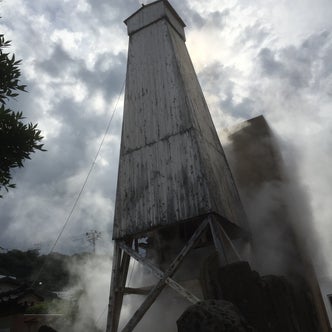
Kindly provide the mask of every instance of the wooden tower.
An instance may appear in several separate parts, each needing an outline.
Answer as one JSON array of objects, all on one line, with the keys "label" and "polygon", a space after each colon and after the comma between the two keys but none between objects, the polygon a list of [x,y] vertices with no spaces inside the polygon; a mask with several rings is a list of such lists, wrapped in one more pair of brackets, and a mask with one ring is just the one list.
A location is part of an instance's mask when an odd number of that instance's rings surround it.
[{"label": "wooden tower", "polygon": [[[234,238],[246,238],[248,232],[245,214],[224,153],[214,126],[185,44],[184,23],[167,0],[159,0],[142,7],[126,20],[129,38],[129,45],[122,133],[113,234],[113,238],[115,242],[107,327],[107,332],[118,330],[119,318],[124,294],[131,293],[126,287],[126,283],[129,261],[131,257],[146,265],[159,278],[159,282],[149,291],[143,303],[126,325],[123,331],[132,331],[166,285],[170,286],[192,303],[198,302],[199,298],[191,293],[172,278],[191,249],[210,242],[218,253],[221,261],[231,256],[236,257],[236,250],[232,242]],[[139,239],[146,236],[152,237],[167,229],[174,231],[185,231],[186,235],[181,237],[182,244],[177,253],[168,263],[148,260],[146,255],[139,248]],[[130,290],[136,294],[141,290]]]}]

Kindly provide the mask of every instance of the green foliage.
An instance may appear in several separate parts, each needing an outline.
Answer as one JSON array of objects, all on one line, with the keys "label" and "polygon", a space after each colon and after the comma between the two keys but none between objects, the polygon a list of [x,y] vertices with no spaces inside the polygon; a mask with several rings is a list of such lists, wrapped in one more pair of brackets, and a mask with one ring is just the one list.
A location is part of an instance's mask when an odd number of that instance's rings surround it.
[{"label": "green foliage", "polygon": [[[30,250],[26,251],[12,250],[5,253],[0,253],[0,275],[11,275],[17,277],[20,281],[33,282],[38,274],[39,276],[37,282],[41,283],[38,287],[39,290],[44,290],[51,291],[64,289],[69,284],[70,276],[70,272],[68,268],[70,256],[54,253],[47,255],[39,255],[38,250]],[[43,270],[39,273],[42,266],[44,266]]]},{"label": "green foliage", "polygon": [[12,275],[17,277],[17,278],[26,280],[28,276],[32,273],[34,268],[38,263],[39,255],[38,251],[34,250],[30,250],[26,252],[23,252],[19,250],[12,250],[7,253],[0,253],[0,274],[5,275]]},{"label": "green foliage", "polygon": [[[32,280],[35,280],[36,276],[38,276],[38,282],[42,282],[40,288],[45,290],[54,291],[62,289],[67,286],[68,286],[70,278],[70,273],[69,269],[70,263],[69,264],[70,256],[63,255],[58,253],[52,253],[47,255],[43,255],[39,257],[39,262],[38,269],[35,269],[32,275]],[[43,266],[43,268],[40,272],[40,266]]]},{"label": "green foliage", "polygon": [[21,73],[19,67],[21,60],[16,60],[14,55],[4,52],[5,49],[10,46],[10,41],[6,41],[3,35],[0,35],[0,143],[0,189],[4,188],[7,192],[9,188],[14,188],[15,184],[11,182],[12,179],[11,172],[13,168],[22,167],[25,159],[30,159],[30,154],[37,150],[44,151],[43,144],[40,143],[43,138],[39,129],[37,129],[37,124],[27,123],[22,122],[24,118],[22,112],[16,112],[7,107],[7,101],[18,96],[18,92],[22,91],[26,92],[26,85],[20,84],[20,79]]},{"label": "green foliage", "polygon": [[14,97],[18,96],[17,90],[26,91],[26,86],[21,84],[19,80],[21,73],[18,66],[21,62],[21,60],[16,61],[14,53],[10,58],[10,54],[2,51],[9,46],[11,41],[5,41],[4,35],[0,35],[0,75],[1,79],[0,84],[0,101],[3,105],[10,97]]}]

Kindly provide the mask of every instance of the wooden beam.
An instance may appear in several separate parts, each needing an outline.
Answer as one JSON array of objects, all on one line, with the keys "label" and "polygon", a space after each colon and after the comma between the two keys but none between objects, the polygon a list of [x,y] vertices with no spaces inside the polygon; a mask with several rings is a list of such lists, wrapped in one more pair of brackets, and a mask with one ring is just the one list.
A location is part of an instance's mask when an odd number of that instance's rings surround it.
[{"label": "wooden beam", "polygon": [[116,332],[118,324],[118,321],[116,321],[115,309],[116,297],[116,290],[118,286],[119,273],[120,269],[121,261],[121,250],[116,240],[114,243],[113,257],[112,268],[112,275],[110,288],[110,292],[108,308],[108,314],[107,321],[106,332]]},{"label": "wooden beam", "polygon": [[129,265],[130,261],[130,257],[126,252],[122,252],[122,260],[120,269],[119,273],[120,273],[119,283],[117,288],[116,291],[116,301],[114,311],[115,309],[115,315],[116,319],[115,321],[117,324],[114,329],[114,331],[117,331],[122,307],[124,292],[124,290],[126,283],[128,272]]},{"label": "wooden beam", "polygon": [[229,263],[228,260],[226,253],[225,247],[223,241],[221,231],[218,227],[217,222],[214,216],[210,216],[209,218],[209,222],[212,235],[215,247],[218,253],[219,262],[221,266],[225,265]]},{"label": "wooden beam", "polygon": [[[142,256],[131,248],[120,242],[119,246],[120,246],[122,250],[126,251],[129,255],[138,261],[143,265],[149,269],[158,279],[162,279],[164,276],[164,272],[157,268],[154,264],[147,260]],[[166,283],[177,292],[184,297],[190,302],[194,304],[195,303],[196,303],[201,300],[198,298],[179,284],[174,280],[169,277],[166,279]]]},{"label": "wooden beam", "polygon": [[217,221],[218,227],[220,228],[223,240],[225,244],[226,242],[231,249],[235,257],[235,260],[242,260],[241,256],[240,255],[237,250],[232,241],[227,234],[220,222]]},{"label": "wooden beam", "polygon": [[[109,307],[107,323],[106,332],[117,332],[120,317],[123,300],[124,290],[126,282],[130,260],[130,256],[125,252],[121,252],[121,249],[118,244],[118,241],[115,241],[114,249],[113,264],[111,286],[110,292]],[[131,243],[132,241],[128,242]]]},{"label": "wooden beam", "polygon": [[146,312],[150,307],[164,288],[166,284],[166,280],[172,276],[176,271],[179,266],[185,257],[191,249],[196,243],[205,229],[210,219],[206,218],[200,225],[196,230],[190,239],[178,255],[172,262],[159,281],[153,289],[151,290],[146,298],[139,308],[132,317],[122,331],[123,332],[131,332],[142,318]]},{"label": "wooden beam", "polygon": [[152,286],[150,287],[142,287],[138,288],[126,287],[124,288],[124,292],[123,292],[125,295],[128,294],[142,295],[146,295],[150,292],[153,287]]}]

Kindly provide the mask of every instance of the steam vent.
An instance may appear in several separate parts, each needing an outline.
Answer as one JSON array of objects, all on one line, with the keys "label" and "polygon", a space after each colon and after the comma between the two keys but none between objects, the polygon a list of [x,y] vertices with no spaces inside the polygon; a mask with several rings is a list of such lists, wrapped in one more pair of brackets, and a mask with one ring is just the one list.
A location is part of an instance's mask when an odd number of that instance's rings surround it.
[{"label": "steam vent", "polygon": [[[262,277],[251,269],[251,233],[239,193],[221,145],[185,44],[184,23],[167,0],[159,0],[142,7],[125,20],[129,37],[129,44],[121,146],[113,231],[114,249],[107,327],[107,332],[128,331],[232,331],[285,332],[289,331],[308,332],[328,331],[323,310],[316,304],[321,302],[317,291],[315,303],[310,280],[315,280],[314,274],[300,283],[279,276]],[[127,278],[131,258],[143,265],[142,284],[133,286]],[[149,314],[155,306],[163,306],[160,311],[165,322],[152,326]],[[129,314],[122,309],[124,300],[128,303],[139,303]],[[178,312],[167,315],[171,307],[177,307],[176,303],[180,303]],[[158,281],[151,282],[151,273]]]}]

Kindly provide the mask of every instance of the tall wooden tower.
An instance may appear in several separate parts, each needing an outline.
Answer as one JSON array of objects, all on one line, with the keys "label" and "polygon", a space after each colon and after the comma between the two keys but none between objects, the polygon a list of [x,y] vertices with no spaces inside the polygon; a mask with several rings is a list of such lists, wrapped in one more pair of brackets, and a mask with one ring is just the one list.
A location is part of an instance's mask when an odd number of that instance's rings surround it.
[{"label": "tall wooden tower", "polygon": [[[150,289],[143,303],[122,330],[131,332],[167,284],[194,304],[200,299],[191,293],[172,278],[191,249],[210,244],[219,254],[220,260],[227,259],[227,255],[236,257],[236,250],[232,242],[233,238],[247,238],[247,224],[245,214],[225,156],[214,126],[185,44],[184,23],[167,0],[159,0],[141,8],[126,20],[129,37],[129,45],[123,122],[113,235],[115,243],[113,262],[107,331],[117,332],[123,296],[131,291],[125,288],[130,257],[148,266],[159,279],[158,283]],[[163,256],[171,257],[171,260],[149,261],[147,255],[139,246],[139,239],[147,236],[155,239],[150,250],[165,251]],[[162,233],[168,230],[174,235],[179,234],[181,246],[175,248],[179,252],[174,256],[168,255],[174,248],[163,249],[156,240],[162,238]],[[136,293],[140,290],[130,290]]]}]

